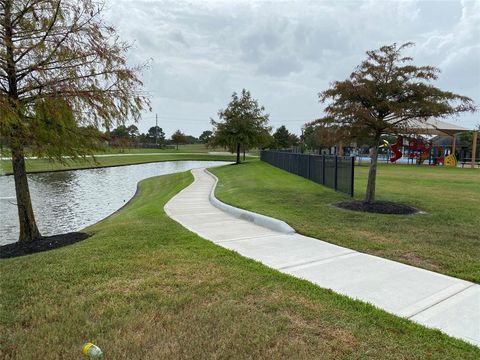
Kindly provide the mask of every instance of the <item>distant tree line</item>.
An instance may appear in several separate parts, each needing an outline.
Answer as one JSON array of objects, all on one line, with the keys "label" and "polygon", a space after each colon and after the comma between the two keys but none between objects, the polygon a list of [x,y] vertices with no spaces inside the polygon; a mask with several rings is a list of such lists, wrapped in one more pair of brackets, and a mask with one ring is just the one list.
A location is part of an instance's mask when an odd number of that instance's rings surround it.
[{"label": "distant tree line", "polygon": [[127,126],[121,125],[116,128],[101,134],[102,139],[107,142],[110,146],[126,148],[127,147],[164,147],[167,145],[175,145],[178,150],[178,145],[187,144],[193,144],[206,143],[209,141],[212,131],[206,131],[198,138],[194,136],[185,134],[180,130],[175,131],[170,138],[166,137],[165,133],[161,127],[157,126],[150,127],[146,133],[140,133],[138,127],[134,125]]}]

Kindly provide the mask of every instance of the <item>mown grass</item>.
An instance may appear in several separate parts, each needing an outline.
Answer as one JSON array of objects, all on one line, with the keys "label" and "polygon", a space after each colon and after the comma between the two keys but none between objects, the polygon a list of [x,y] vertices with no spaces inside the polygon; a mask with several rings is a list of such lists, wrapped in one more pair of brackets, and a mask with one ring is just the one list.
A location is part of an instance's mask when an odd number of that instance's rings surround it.
[{"label": "mown grass", "polygon": [[[114,147],[106,146],[102,150],[98,151],[98,154],[113,154],[122,153],[131,154],[154,153],[186,153],[184,152],[193,153],[206,153],[214,151],[225,151],[222,149],[212,149],[207,147],[206,144],[179,144],[178,150],[176,149],[152,149],[148,148]],[[4,145],[5,146],[0,146],[0,155],[7,157],[11,157],[11,152],[10,148]],[[27,148],[25,152],[27,156],[31,156],[31,151]]]},{"label": "mown grass", "polygon": [[432,330],[386,313],[369,305],[355,301],[270,269],[200,238],[166,216],[162,208],[168,199],[192,181],[190,173],[180,173],[142,181],[137,197],[118,213],[86,230],[94,236],[85,241],[49,252],[2,260],[0,264],[1,305],[0,328],[1,338],[0,359],[81,359],[80,348],[85,341],[92,341],[103,349],[106,359],[304,359],[477,359],[480,355],[480,349]]},{"label": "mown grass", "polygon": [[107,153],[130,153],[134,154],[147,153],[183,153],[187,152],[198,153],[206,153],[216,151],[224,151],[224,150],[208,148],[205,144],[179,144],[178,151],[176,148],[172,149],[168,148],[168,149],[163,148],[163,149],[136,148],[128,148],[110,147],[106,147],[103,152],[98,152],[101,153],[109,154]]},{"label": "mown grass", "polygon": [[[236,156],[230,155],[218,155],[201,153],[191,154],[160,153],[157,155],[146,155],[138,154],[130,155],[108,156],[96,157],[94,161],[92,158],[73,160],[65,159],[65,162],[51,161],[44,159],[27,159],[26,164],[27,172],[31,173],[38,172],[66,170],[80,169],[98,167],[106,167],[127,165],[154,162],[173,161],[199,160],[214,161],[234,161]],[[0,160],[0,173],[12,174],[12,164],[10,160]]]},{"label": "mown grass", "polygon": [[[284,220],[300,233],[357,250],[479,283],[480,279],[480,170],[439,167],[396,165],[383,165],[379,167],[377,183],[377,198],[407,204],[422,210],[427,214],[408,215],[387,215],[353,212],[332,207],[335,202],[348,199],[347,196],[295,175],[290,174],[260,161],[251,161],[239,166],[220,167],[212,170],[220,179],[216,192],[220,199],[230,204]],[[368,166],[357,166],[355,184],[356,198],[363,199],[368,173]]]}]

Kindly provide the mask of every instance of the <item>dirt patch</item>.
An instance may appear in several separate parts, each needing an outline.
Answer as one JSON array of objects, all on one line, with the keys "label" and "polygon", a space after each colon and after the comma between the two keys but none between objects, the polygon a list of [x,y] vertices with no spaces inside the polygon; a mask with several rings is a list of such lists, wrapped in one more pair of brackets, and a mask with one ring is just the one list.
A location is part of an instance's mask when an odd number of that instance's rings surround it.
[{"label": "dirt patch", "polygon": [[424,258],[412,252],[407,252],[409,253],[402,254],[398,257],[402,260],[403,260],[407,263],[418,267],[422,267],[431,270],[436,271],[440,271],[442,270],[442,266],[431,259]]},{"label": "dirt patch", "polygon": [[69,245],[86,239],[90,236],[85,233],[77,232],[68,233],[44,237],[29,243],[20,243],[18,242],[1,246],[0,247],[0,258],[10,258],[46,251]]},{"label": "dirt patch", "polygon": [[372,203],[368,203],[364,201],[353,200],[351,201],[345,201],[332,204],[337,207],[348,210],[364,212],[386,214],[407,215],[414,214],[420,211],[412,207],[405,205],[391,202],[383,201],[377,201]]}]

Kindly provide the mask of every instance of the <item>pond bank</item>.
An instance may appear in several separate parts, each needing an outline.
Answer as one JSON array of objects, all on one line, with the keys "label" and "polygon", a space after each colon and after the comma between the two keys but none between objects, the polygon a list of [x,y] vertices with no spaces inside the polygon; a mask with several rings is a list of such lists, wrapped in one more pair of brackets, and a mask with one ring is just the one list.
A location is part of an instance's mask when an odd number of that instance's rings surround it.
[{"label": "pond bank", "polygon": [[[46,159],[27,159],[26,162],[27,173],[39,173],[74,170],[102,168],[140,164],[161,162],[170,161],[235,161],[235,155],[226,155],[199,153],[160,153],[158,154],[152,153],[150,154],[120,154],[102,155],[96,156],[96,162],[90,159],[86,160],[79,159],[75,161],[66,159],[64,163],[50,161]],[[12,169],[11,160],[0,160],[0,175],[12,175]]]},{"label": "pond bank", "polygon": [[[225,165],[227,162],[209,161],[167,161],[144,164],[138,164],[119,167],[109,167],[84,170],[73,170],[56,172],[32,174],[28,175],[32,201],[37,222],[42,235],[47,236],[78,231],[103,219],[126,204],[133,196],[137,188],[137,183],[145,178],[172,173],[185,171],[197,167]],[[0,177],[0,206],[2,210],[0,214],[0,246],[17,241],[18,235],[18,215],[15,202],[14,177]]]}]

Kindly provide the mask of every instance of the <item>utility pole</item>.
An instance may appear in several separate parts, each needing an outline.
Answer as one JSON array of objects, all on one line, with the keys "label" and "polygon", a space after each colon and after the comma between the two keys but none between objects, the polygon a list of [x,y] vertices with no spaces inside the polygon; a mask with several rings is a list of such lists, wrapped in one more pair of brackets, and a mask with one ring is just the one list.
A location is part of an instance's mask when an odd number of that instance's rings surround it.
[{"label": "utility pole", "polygon": [[158,137],[158,116],[156,112],[156,118],[155,133],[155,143],[156,147],[158,145],[157,141]]}]

